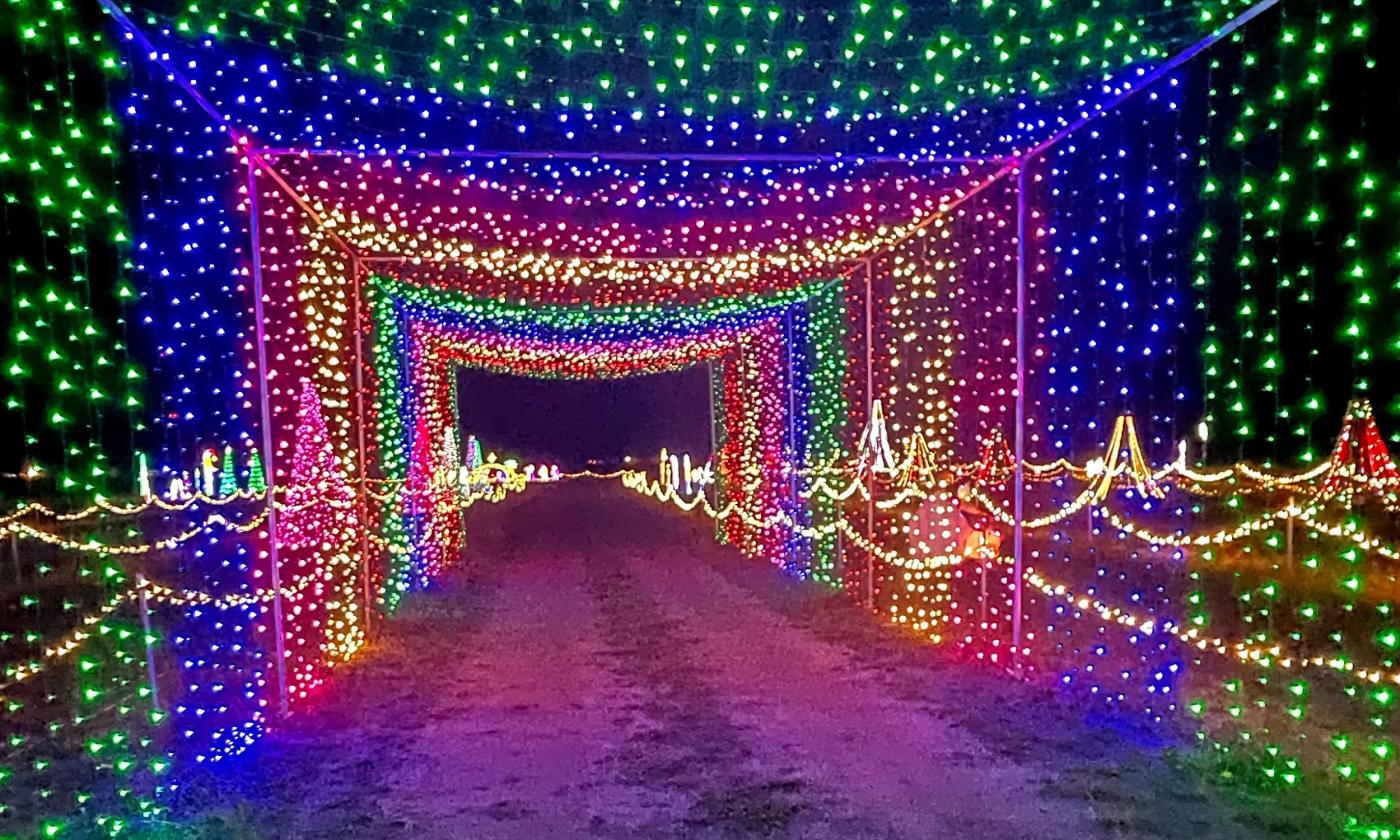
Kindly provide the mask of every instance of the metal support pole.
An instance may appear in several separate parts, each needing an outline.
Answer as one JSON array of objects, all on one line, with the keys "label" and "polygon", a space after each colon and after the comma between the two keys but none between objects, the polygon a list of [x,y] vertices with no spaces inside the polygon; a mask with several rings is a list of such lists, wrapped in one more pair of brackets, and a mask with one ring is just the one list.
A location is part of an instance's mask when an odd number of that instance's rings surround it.
[{"label": "metal support pole", "polygon": [[358,257],[351,256],[351,261],[354,289],[355,372],[354,381],[356,404],[357,450],[357,468],[359,476],[358,506],[359,510],[360,558],[362,585],[364,634],[367,639],[370,635],[372,611],[372,595],[368,531],[369,527],[369,515],[367,493],[369,479],[365,439],[365,415],[363,374],[364,364],[363,337],[363,269]]},{"label": "metal support pole", "polygon": [[[874,388],[873,373],[873,262],[866,259],[865,268],[865,363],[867,429],[873,419]],[[875,454],[872,450],[867,480],[868,484],[866,535],[871,544],[877,544],[874,531],[874,504],[876,489],[874,470]],[[870,550],[866,550],[866,591],[865,604],[868,609],[874,609],[874,555]]]},{"label": "metal support pole", "polygon": [[1294,568],[1294,558],[1295,502],[1294,497],[1290,496],[1288,500],[1288,515],[1286,525],[1286,557],[1287,565],[1290,571]]},{"label": "metal support pole", "polygon": [[1015,352],[1016,366],[1015,409],[1014,536],[1014,566],[1012,640],[1014,666],[1019,668],[1022,656],[1023,592],[1024,562],[1023,550],[1025,434],[1025,342],[1027,242],[1026,169],[1029,161],[1025,161],[1017,173],[1017,259]]},{"label": "metal support pole", "polygon": [[[799,460],[797,449],[795,406],[795,352],[793,338],[793,324],[792,311],[790,307],[786,314],[785,324],[787,351],[787,447],[789,455],[789,499],[792,510],[794,532],[800,522],[797,473]],[[794,539],[789,544],[795,546],[798,542]],[[791,558],[795,562],[800,558]]]},{"label": "metal support pole", "polygon": [[987,613],[988,609],[988,574],[990,562],[983,558],[979,561],[980,573],[980,600],[978,629],[985,639],[988,629]]},{"label": "metal support pole", "polygon": [[151,693],[151,703],[154,710],[161,711],[157,681],[157,675],[154,657],[154,641],[150,616],[150,611],[147,587],[147,581],[143,573],[138,572],[136,577],[139,595],[139,604],[144,635],[144,648]]},{"label": "metal support pole", "polygon": [[713,507],[719,508],[718,479],[719,454],[717,450],[717,437],[715,403],[715,392],[714,363],[712,359],[707,364],[708,377],[707,384],[709,411],[710,459],[712,471],[710,486]]},{"label": "metal support pole", "polygon": [[[709,409],[710,457],[711,470],[709,491],[713,508],[718,511],[721,505],[720,490],[720,455],[717,442],[718,436],[715,395],[716,382],[714,360],[707,361],[708,377],[707,385]],[[723,542],[723,530],[721,518],[716,517],[713,521],[715,540]]]},{"label": "metal support pole", "polygon": [[[838,527],[835,531],[835,543],[833,563],[830,576],[833,581],[838,580],[844,580],[845,569],[844,550],[844,532]],[[836,515],[840,517],[844,514],[838,506]]]},{"label": "metal support pole", "polygon": [[274,596],[272,603],[276,661],[279,691],[279,710],[284,717],[289,712],[289,689],[286,673],[286,657],[280,565],[278,542],[276,497],[277,475],[275,466],[276,454],[273,448],[272,425],[269,392],[262,266],[260,246],[260,222],[257,197],[256,166],[249,153],[247,175],[252,263],[255,326],[264,458],[264,468],[268,477],[266,493],[270,573]]},{"label": "metal support pole", "polygon": [[16,530],[11,529],[10,534],[10,546],[15,574],[15,581],[17,585],[23,582],[22,566]]}]

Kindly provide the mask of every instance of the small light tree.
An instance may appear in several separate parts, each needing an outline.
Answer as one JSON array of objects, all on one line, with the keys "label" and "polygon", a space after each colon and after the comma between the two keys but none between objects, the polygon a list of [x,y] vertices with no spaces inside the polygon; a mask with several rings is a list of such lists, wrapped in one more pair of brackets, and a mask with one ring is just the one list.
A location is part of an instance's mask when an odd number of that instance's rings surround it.
[{"label": "small light tree", "polygon": [[249,462],[249,470],[248,487],[249,491],[260,494],[267,489],[266,478],[260,454],[255,448],[250,451]]},{"label": "small light tree", "polygon": [[1393,507],[1400,492],[1400,470],[1392,459],[1375,419],[1371,403],[1365,398],[1353,398],[1348,405],[1343,420],[1342,428],[1334,445],[1326,478],[1318,491],[1320,498],[1328,498],[1348,490],[1363,490],[1376,494]]},{"label": "small light tree", "polygon": [[226,445],[220,471],[220,480],[218,490],[218,495],[225,498],[235,494],[239,491],[233,448]]}]

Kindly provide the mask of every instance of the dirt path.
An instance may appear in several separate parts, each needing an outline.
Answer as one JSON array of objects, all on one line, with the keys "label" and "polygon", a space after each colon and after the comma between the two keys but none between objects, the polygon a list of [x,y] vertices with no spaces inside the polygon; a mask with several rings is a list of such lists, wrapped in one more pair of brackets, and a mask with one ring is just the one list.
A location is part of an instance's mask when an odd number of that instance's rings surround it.
[{"label": "dirt path", "polygon": [[1148,750],[1084,722],[1070,707],[1002,677],[942,661],[937,651],[891,631],[847,602],[712,544],[703,524],[657,508],[614,487],[587,484],[539,489],[499,507],[473,510],[470,558],[431,592],[413,597],[371,652],[341,676],[319,707],[272,737],[237,774],[193,784],[181,808],[209,837],[455,840],[566,840],[570,838],[812,838],[818,840],[973,838],[1245,838],[1318,836],[1287,815],[1240,812]]}]

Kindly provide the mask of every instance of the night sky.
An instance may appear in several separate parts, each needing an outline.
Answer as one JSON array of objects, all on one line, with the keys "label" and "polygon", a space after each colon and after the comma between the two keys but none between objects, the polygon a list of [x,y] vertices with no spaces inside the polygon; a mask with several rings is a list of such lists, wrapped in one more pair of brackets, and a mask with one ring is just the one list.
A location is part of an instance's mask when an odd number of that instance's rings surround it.
[{"label": "night sky", "polygon": [[490,373],[468,367],[458,370],[458,403],[462,434],[476,434],[487,450],[517,455],[527,461],[552,461],[565,470],[581,469],[590,458],[614,465],[626,455],[652,461],[662,447],[703,457],[710,445],[707,368],[698,365],[680,372],[609,380],[553,380]]}]

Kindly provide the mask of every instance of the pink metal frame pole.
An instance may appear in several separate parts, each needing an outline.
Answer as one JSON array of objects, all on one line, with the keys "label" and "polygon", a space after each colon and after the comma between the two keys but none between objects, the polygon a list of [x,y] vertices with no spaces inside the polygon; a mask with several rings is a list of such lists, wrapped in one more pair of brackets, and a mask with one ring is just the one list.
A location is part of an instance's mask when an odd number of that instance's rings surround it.
[{"label": "pink metal frame pole", "polygon": [[[868,429],[873,420],[874,389],[873,368],[873,311],[874,307],[873,292],[873,260],[865,260],[865,367],[866,389],[866,420]],[[867,478],[868,486],[866,528],[867,538],[871,544],[878,544],[874,531],[874,504],[877,485],[875,478],[875,454],[872,446]],[[866,550],[866,591],[865,604],[868,609],[874,609],[875,593],[874,577],[875,567],[873,552]]]},{"label": "pink metal frame pole", "polygon": [[1014,442],[1016,463],[1014,474],[1014,561],[1012,651],[1013,666],[1019,668],[1022,656],[1023,592],[1024,562],[1023,552],[1024,522],[1024,499],[1026,359],[1025,352],[1027,227],[1026,165],[1017,172],[1017,263],[1015,348],[1016,370],[1015,397],[1015,435]]}]

